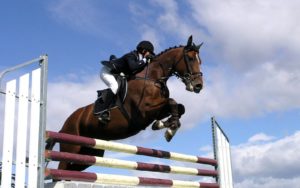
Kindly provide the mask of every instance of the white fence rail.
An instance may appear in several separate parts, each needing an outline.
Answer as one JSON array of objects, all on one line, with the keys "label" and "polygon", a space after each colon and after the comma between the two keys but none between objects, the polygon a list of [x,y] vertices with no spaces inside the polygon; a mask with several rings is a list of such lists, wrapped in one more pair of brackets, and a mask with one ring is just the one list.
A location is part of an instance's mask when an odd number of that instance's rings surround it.
[{"label": "white fence rail", "polygon": [[[1,188],[8,188],[13,186],[17,188],[23,188],[26,186],[32,188],[41,187],[44,183],[43,161],[44,161],[43,155],[41,149],[44,145],[43,133],[41,131],[45,132],[46,100],[47,70],[48,56],[43,56],[16,66],[5,70],[0,73],[1,94],[5,94],[5,99],[3,131],[2,169],[1,180]],[[25,68],[32,65],[35,64],[34,70],[24,74],[15,79],[6,82],[5,91],[2,88],[2,81],[7,73],[13,72],[15,74]]]}]

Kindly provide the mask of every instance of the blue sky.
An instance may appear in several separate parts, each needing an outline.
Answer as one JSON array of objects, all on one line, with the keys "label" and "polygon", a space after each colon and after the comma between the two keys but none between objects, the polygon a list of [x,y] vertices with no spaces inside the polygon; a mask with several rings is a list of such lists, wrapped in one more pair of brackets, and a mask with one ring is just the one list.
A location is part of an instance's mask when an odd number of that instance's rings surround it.
[{"label": "blue sky", "polygon": [[168,82],[172,97],[185,105],[187,110],[182,120],[182,126],[171,143],[166,143],[163,137],[163,132],[154,132],[149,129],[123,142],[132,143],[138,142],[142,145],[190,154],[209,155],[211,144],[210,116],[215,116],[229,137],[232,145],[232,156],[235,188],[250,188],[263,187],[267,188],[288,187],[298,187],[300,180],[300,168],[298,160],[300,156],[299,110],[300,104],[300,69],[299,56],[300,40],[299,1],[248,0],[242,1],[233,0],[221,1],[189,0],[185,1],[165,0],[142,1],[132,0],[62,0],[40,1],[11,1],[1,2],[0,11],[0,70],[34,58],[42,54],[49,54],[48,115],[48,129],[58,130],[71,112],[83,105],[93,102],[97,90],[105,87],[99,78],[100,60],[107,59],[111,53],[119,56],[135,48],[137,42],[144,39],[151,40],[154,44],[157,52],[176,45],[185,44],[188,36],[192,34],[197,43],[204,42],[200,55],[202,59],[205,84],[203,91],[198,95],[186,92],[180,80],[173,79]]}]

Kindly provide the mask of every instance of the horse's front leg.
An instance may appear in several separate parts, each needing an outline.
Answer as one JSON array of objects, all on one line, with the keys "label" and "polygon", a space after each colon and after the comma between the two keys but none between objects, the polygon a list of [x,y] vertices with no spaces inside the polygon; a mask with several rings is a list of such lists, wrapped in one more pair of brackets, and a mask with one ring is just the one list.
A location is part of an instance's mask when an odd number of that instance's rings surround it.
[{"label": "horse's front leg", "polygon": [[154,130],[158,130],[164,128],[168,128],[166,132],[165,133],[165,137],[168,142],[171,140],[180,126],[181,125],[179,120],[182,115],[183,113],[184,115],[185,110],[184,106],[181,104],[177,104],[177,103],[174,99],[170,98],[168,101],[168,102],[165,109],[167,109],[167,113],[164,113],[170,115],[170,117],[165,121],[158,120],[152,125],[152,129]]}]

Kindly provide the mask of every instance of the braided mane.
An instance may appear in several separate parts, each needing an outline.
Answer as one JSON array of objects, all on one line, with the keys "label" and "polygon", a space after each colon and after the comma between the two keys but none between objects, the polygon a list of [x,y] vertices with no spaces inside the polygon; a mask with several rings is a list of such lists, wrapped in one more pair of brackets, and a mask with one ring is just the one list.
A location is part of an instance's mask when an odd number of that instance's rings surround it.
[{"label": "braided mane", "polygon": [[170,48],[166,49],[155,56],[156,57],[157,57],[173,49],[183,47],[185,46],[181,45],[180,46],[168,47]]}]

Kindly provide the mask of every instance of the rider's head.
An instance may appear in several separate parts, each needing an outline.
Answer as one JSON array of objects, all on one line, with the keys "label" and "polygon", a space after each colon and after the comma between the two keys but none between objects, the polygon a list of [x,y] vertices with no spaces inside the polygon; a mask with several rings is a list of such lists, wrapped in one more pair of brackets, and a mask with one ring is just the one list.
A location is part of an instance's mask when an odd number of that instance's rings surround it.
[{"label": "rider's head", "polygon": [[139,43],[136,48],[139,53],[144,54],[147,52],[152,53],[150,54],[155,55],[154,51],[154,47],[152,43],[149,41],[143,41],[139,42]]}]

